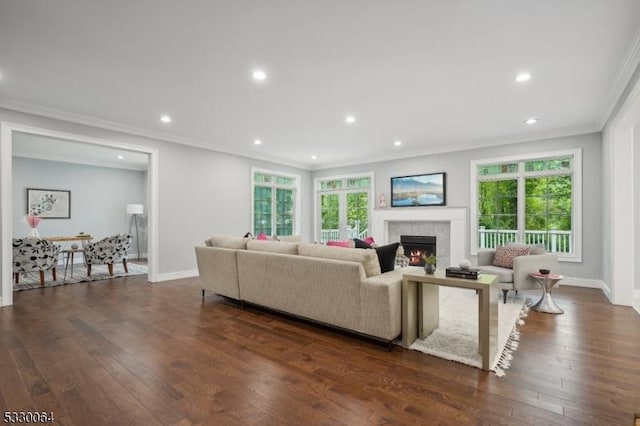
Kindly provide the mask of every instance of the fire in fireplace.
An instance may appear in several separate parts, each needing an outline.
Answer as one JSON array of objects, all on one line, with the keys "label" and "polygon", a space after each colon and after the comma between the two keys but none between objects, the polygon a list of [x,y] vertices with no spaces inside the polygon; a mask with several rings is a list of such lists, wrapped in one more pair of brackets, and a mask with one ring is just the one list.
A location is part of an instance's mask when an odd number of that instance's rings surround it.
[{"label": "fire in fireplace", "polygon": [[422,236],[400,235],[400,242],[404,250],[404,254],[409,260],[409,264],[412,266],[424,266],[425,262],[422,258],[423,255],[436,255],[436,236]]}]

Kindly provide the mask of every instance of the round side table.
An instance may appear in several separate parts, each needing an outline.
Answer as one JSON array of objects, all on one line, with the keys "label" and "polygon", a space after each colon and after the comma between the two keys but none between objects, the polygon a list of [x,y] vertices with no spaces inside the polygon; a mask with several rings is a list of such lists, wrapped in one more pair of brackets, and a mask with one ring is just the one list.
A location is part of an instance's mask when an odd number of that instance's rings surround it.
[{"label": "round side table", "polygon": [[558,282],[564,278],[562,275],[552,274],[548,274],[544,275],[536,272],[531,274],[532,277],[537,280],[543,291],[542,298],[534,305],[530,308],[539,312],[555,314],[563,314],[564,312],[553,300],[551,296],[551,290]]}]

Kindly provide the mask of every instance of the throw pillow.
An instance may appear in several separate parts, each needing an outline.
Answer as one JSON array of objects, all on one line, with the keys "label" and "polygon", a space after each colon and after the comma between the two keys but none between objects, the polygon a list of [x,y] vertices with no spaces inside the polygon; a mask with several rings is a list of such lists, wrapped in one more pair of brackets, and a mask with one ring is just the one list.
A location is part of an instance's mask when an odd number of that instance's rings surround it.
[{"label": "throw pillow", "polygon": [[493,266],[497,266],[506,268],[513,269],[513,259],[518,256],[528,255],[530,251],[530,247],[514,246],[498,246],[496,249],[495,258],[494,256]]},{"label": "throw pillow", "polygon": [[381,273],[383,273],[394,270],[395,264],[396,255],[400,242],[390,244],[383,246],[379,246],[375,248],[378,258],[380,265]]},{"label": "throw pillow", "polygon": [[355,246],[355,248],[360,248],[365,249],[372,248],[371,243],[367,242],[367,240],[363,240],[355,238],[353,239]]},{"label": "throw pillow", "polygon": [[265,233],[263,232],[262,232],[255,238],[258,240],[269,240],[269,239]]},{"label": "throw pillow", "polygon": [[354,247],[351,245],[351,241],[348,240],[344,241],[333,240],[329,240],[326,244],[328,246],[338,247],[349,248]]}]

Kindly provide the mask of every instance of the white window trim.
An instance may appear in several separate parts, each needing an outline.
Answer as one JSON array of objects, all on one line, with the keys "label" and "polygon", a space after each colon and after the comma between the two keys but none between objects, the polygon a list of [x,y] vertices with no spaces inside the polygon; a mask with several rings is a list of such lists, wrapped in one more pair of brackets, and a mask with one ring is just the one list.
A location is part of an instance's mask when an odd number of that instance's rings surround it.
[{"label": "white window trim", "polygon": [[[477,172],[478,166],[509,162],[515,162],[565,156],[573,156],[572,189],[572,199],[573,249],[573,254],[559,256],[558,260],[565,262],[582,262],[582,148],[575,149],[525,154],[510,156],[489,158],[470,161],[470,240],[470,255],[477,255],[478,247],[477,186],[478,177]],[[524,214],[524,194],[519,191],[525,192],[519,184],[518,203],[518,222],[523,224]],[[523,171],[519,171],[518,174],[508,173],[496,175],[494,179],[499,179],[520,176]],[[531,172],[526,176],[536,176],[535,172]],[[540,173],[546,175],[549,173]]]},{"label": "white window trim", "polygon": [[[253,234],[254,228],[254,196],[256,183],[255,180],[255,174],[259,173],[260,174],[272,175],[294,179],[294,185],[271,185],[272,187],[281,188],[294,189],[294,206],[295,204],[293,235],[301,235],[301,200],[302,196],[301,191],[301,176],[296,174],[288,173],[256,167],[252,167],[251,170],[250,213],[250,229]],[[272,230],[276,232],[277,228]],[[275,218],[275,214],[271,217]]]},{"label": "white window trim", "polygon": [[359,189],[357,188],[344,188],[328,190],[322,190],[320,187],[320,183],[324,181],[346,179],[354,179],[366,177],[370,178],[371,186],[368,188],[369,192],[369,219],[371,224],[371,217],[373,209],[375,193],[375,175],[373,171],[367,172],[339,175],[318,177],[314,179],[314,188],[313,211],[314,218],[313,222],[314,236],[314,241],[320,241],[320,231],[321,225],[319,221],[320,217],[319,206],[319,197],[322,192],[339,191],[350,189]]}]

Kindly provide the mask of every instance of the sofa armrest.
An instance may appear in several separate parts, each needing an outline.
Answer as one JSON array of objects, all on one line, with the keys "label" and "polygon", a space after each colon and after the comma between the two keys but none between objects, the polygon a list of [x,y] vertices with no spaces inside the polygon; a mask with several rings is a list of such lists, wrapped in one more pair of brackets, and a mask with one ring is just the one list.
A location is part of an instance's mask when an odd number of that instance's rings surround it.
[{"label": "sofa armrest", "polygon": [[477,265],[479,266],[483,266],[492,265],[495,257],[495,250],[493,249],[480,249],[477,253]]},{"label": "sofa armrest", "polygon": [[237,263],[237,249],[232,249],[211,247],[197,246],[195,249],[200,279],[203,289],[210,290],[218,294],[238,300],[240,300]]},{"label": "sofa armrest", "polygon": [[401,303],[402,279],[403,269],[397,269],[385,273],[364,279],[361,286],[362,329],[365,333],[381,337],[390,341],[401,334]]},{"label": "sofa armrest", "polygon": [[543,254],[541,255],[530,255],[518,256],[514,258],[513,268],[514,274],[514,288],[517,290],[531,288],[539,288],[536,280],[531,277],[531,273],[536,272],[540,269],[548,269],[555,273],[558,272],[559,266],[558,257],[553,254]]}]

